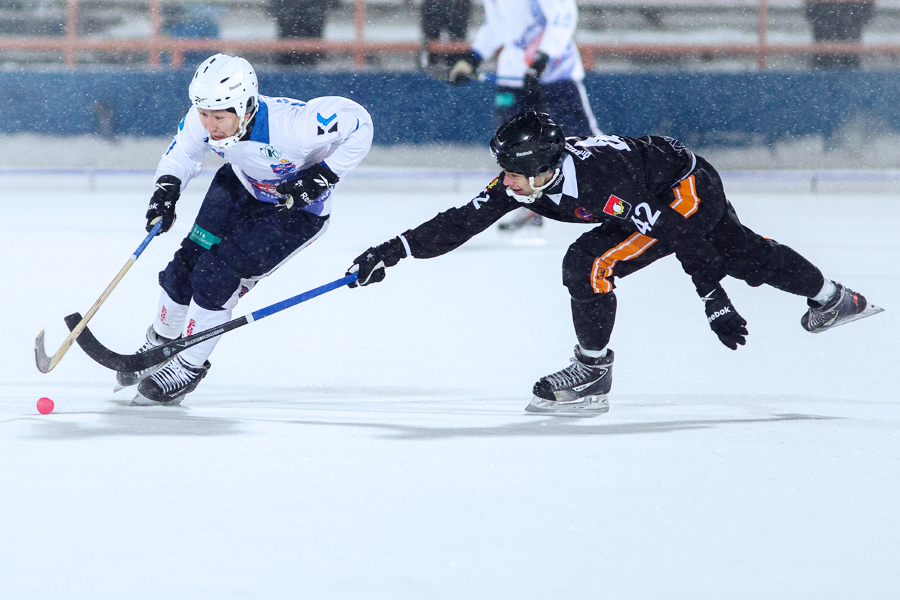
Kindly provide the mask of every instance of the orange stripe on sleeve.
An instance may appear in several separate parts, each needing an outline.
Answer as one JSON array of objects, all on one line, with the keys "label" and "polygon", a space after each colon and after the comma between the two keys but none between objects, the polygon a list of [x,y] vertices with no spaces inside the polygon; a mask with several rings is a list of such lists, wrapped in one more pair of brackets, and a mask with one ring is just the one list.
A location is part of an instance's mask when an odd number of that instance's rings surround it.
[{"label": "orange stripe on sleeve", "polygon": [[695,175],[691,175],[672,188],[676,199],[670,206],[686,218],[692,215],[698,208],[700,201],[696,193],[695,179]]}]

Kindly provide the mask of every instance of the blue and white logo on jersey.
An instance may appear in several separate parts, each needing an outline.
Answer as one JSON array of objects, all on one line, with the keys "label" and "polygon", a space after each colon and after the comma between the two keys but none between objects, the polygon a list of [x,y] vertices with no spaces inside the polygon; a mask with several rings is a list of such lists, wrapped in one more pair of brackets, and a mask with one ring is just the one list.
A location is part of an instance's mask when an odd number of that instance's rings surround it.
[{"label": "blue and white logo on jersey", "polygon": [[[333,133],[337,131],[338,125],[336,118],[337,117],[336,112],[329,117],[325,118],[319,113],[317,113],[317,120],[320,124],[317,129],[317,135],[323,135],[326,133]],[[329,129],[329,125],[333,122],[333,124]]]}]

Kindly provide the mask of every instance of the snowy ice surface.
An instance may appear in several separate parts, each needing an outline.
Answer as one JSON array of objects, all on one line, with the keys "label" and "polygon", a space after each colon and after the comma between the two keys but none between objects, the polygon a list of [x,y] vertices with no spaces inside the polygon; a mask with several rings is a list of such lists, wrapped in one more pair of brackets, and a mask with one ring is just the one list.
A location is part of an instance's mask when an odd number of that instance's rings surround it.
[{"label": "snowy ice surface", "polygon": [[[6,275],[0,357],[0,595],[4,598],[449,598],[884,599],[900,597],[900,449],[897,364],[900,195],[731,194],[744,224],[797,249],[834,277],[886,308],[886,313],[815,336],[800,329],[803,299],[729,279],[724,285],[749,324],[749,344],[732,353],[708,330],[700,301],[673,257],[618,282],[619,312],[612,343],[617,357],[610,413],[590,420],[524,414],[534,380],[566,365],[575,341],[559,266],[567,246],[587,228],[550,222],[537,234],[504,237],[493,228],[451,254],[428,261],[404,260],[380,284],[361,289],[340,289],[227,334],[213,355],[210,374],[182,408],[130,408],[130,392],[112,393],[114,376],[73,347],[51,374],[40,374],[33,364],[33,338],[43,327],[51,355],[67,335],[62,316],[88,310],[141,241],[150,176],[90,192],[46,176],[28,186],[0,190],[0,265]],[[358,253],[472,196],[484,182],[453,193],[384,192],[372,181],[369,194],[349,188],[338,196],[329,233],[242,299],[236,317],[340,277]],[[157,303],[156,277],[190,226],[205,185],[194,183],[182,200],[175,230],[153,241],[90,324],[99,339],[121,353],[137,348]],[[34,404],[43,395],[56,401],[56,412],[41,417]]]}]

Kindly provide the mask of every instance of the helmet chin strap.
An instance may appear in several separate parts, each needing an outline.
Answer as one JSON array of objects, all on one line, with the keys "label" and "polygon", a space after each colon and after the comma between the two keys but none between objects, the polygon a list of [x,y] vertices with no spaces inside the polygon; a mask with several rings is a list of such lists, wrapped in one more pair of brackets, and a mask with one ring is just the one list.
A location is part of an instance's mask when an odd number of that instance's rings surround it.
[{"label": "helmet chin strap", "polygon": [[250,123],[257,112],[259,103],[254,101],[254,106],[252,111],[249,116],[241,120],[237,133],[235,135],[218,140],[214,140],[210,137],[208,140],[209,145],[213,147],[216,150],[225,150],[234,147],[246,133],[247,126]]},{"label": "helmet chin strap", "polygon": [[535,180],[534,176],[529,177],[528,180],[533,192],[529,195],[520,195],[515,193],[511,188],[507,187],[506,193],[518,201],[529,204],[534,202],[543,194],[543,190],[553,185],[557,180],[561,171],[558,167],[544,186],[536,186],[534,180]]}]

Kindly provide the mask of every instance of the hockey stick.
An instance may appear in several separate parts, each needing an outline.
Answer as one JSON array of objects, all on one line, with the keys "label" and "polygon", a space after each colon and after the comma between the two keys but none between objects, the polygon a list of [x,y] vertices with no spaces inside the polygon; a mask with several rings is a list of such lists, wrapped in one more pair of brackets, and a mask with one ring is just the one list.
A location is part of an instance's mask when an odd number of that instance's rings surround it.
[{"label": "hockey stick", "polygon": [[45,348],[43,329],[37,336],[35,342],[35,357],[37,368],[43,373],[47,373],[55,367],[63,357],[90,320],[112,292],[147,246],[160,230],[162,225],[160,220],[150,231],[113,280],[90,309],[84,318],[79,317],[78,323],[69,327],[71,333],[64,341],[58,351],[51,357],[47,356]]},{"label": "hockey stick", "polygon": [[[88,356],[103,366],[116,371],[133,372],[142,370],[163,362],[190,347],[303,302],[356,281],[358,275],[354,273],[342,278],[232,320],[222,325],[185,337],[179,338],[141,353],[126,355],[116,353],[103,346],[93,335],[86,326],[77,338],[77,343]],[[66,325],[73,331],[81,319],[79,312],[65,317]]]}]

